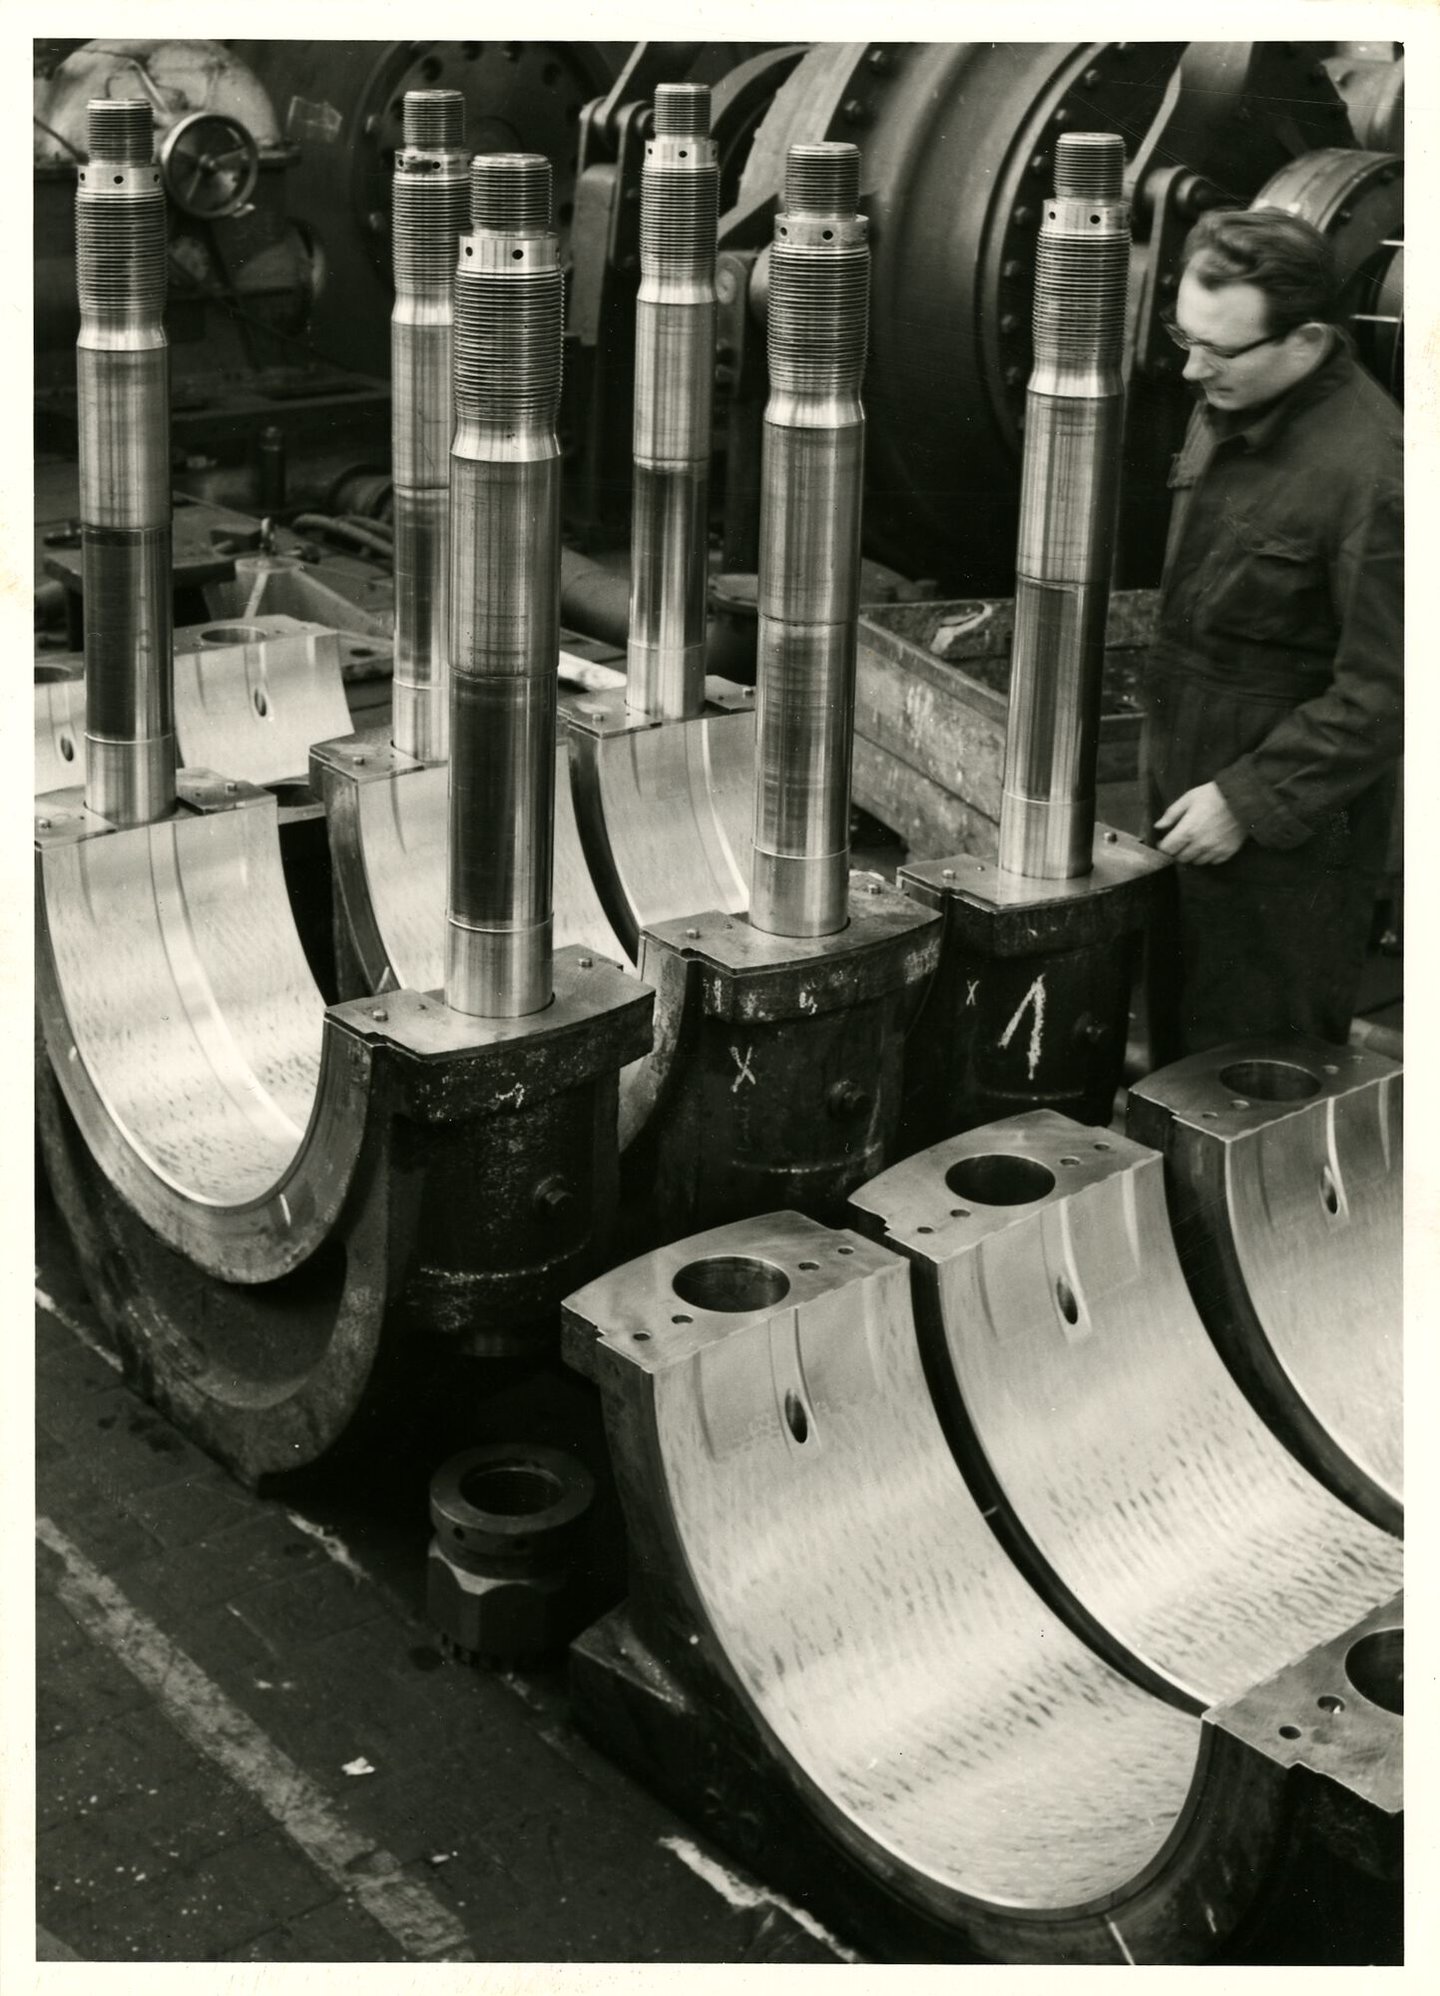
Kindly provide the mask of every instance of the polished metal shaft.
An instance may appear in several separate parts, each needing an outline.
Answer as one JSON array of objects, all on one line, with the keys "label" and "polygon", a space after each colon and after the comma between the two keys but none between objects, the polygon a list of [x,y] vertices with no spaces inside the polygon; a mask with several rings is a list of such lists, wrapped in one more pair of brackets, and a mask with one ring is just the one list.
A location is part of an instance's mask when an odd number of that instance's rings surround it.
[{"label": "polished metal shaft", "polygon": [[847,925],[849,855],[848,831],[859,579],[864,423],[860,394],[867,345],[869,268],[866,219],[857,214],[860,154],[852,144],[793,144],[788,153],[785,210],[776,220],[769,281],[768,350],[771,390],[764,421],[760,546],[756,796],[750,922],[774,934],[806,936],[834,933]]},{"label": "polished metal shaft", "polygon": [[716,309],[715,268],[719,178],[716,145],[710,137],[710,90],[702,84],[659,85],[655,91],[654,137],[647,142],[641,189],[641,283],[637,301],[627,705],[657,721],[696,717],[704,706],[708,495]]},{"label": "polished metal shaft", "polygon": [[393,186],[393,268],[396,294],[391,323],[395,618],[392,740],[397,749],[421,759],[444,759],[448,745],[448,529],[450,450],[453,428],[452,297],[458,240],[469,219],[468,164],[463,147],[465,101],[459,90],[409,90],[403,105],[403,147],[396,153]]},{"label": "polished metal shaft", "polygon": [[172,541],[169,442],[169,355],[163,321],[166,287],[166,203],[154,152],[151,106],[143,100],[93,100],[89,105],[89,159],[79,170],[76,211],[76,269],[81,323],[76,352],[86,695],[86,805],[118,826],[146,823],[166,816],[174,808],[176,759],[172,645]]},{"label": "polished metal shaft", "polygon": [[1061,136],[1056,155],[1056,192],[1045,208],[1039,236],[1034,315],[1034,367],[1028,388],[1017,565],[1014,639],[999,846],[1001,868],[1029,877],[1068,878],[1090,871],[1095,812],[1095,778],[1106,615],[1114,551],[1124,415],[1121,367],[1130,245],[1129,208],[1122,196],[1125,145],[1117,135],[1078,133]]},{"label": "polished metal shaft", "polygon": [[471,167],[471,232],[460,239],[453,310],[455,429],[451,456],[449,866],[445,997],[452,1008],[480,1017],[514,1017],[541,1010],[552,997],[552,863],[560,560],[560,450],[557,433],[562,365],[563,311],[558,242],[551,226],[551,166],[538,154],[492,154],[475,157]]}]

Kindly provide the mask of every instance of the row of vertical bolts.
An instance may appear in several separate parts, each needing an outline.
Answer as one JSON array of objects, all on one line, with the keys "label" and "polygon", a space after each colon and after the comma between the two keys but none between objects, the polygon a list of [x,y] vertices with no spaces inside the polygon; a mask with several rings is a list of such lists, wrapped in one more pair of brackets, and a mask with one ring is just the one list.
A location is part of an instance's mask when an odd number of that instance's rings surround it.
[{"label": "row of vertical bolts", "polygon": [[[548,161],[534,154],[480,154],[465,169],[460,92],[408,92],[395,180],[396,747],[451,762],[446,1002],[477,1017],[524,1016],[550,1001],[554,751],[559,620],[562,285]],[[792,144],[771,256],[761,546],[752,926],[778,935],[823,936],[845,927],[859,573],[869,261],[854,145]],[[1027,430],[1009,744],[1001,829],[1001,865],[1050,878],[1086,871],[1093,823],[1094,737],[1119,452],[1119,357],[1128,234],[1119,139],[1071,133],[1060,140],[1056,192],[1041,229],[1036,365]],[[81,506],[87,619],[87,807],[118,825],[153,821],[175,808],[167,360],[163,322],[166,217],[146,102],[95,101],[77,199]],[[702,710],[717,174],[705,87],[660,85],[642,182],[629,705],[657,721],[690,719]],[[1065,482],[1068,514],[1087,522],[1079,547],[1042,529]]]}]

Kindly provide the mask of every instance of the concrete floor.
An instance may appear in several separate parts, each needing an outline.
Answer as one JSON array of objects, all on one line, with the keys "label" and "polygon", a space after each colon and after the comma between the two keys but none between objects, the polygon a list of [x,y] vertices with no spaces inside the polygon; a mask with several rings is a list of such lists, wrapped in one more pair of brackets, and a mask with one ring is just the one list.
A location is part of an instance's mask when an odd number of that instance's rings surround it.
[{"label": "concrete floor", "polygon": [[49,1215],[41,1212],[37,1278],[37,1910],[39,1958],[155,1962],[503,1960],[823,1963],[857,1957],[745,1876],[587,1745],[566,1718],[562,1672],[496,1677],[444,1662],[418,1609],[424,1564],[423,1476],[411,1507],[366,1504],[364,1487],[270,1501],[244,1492],[121,1382]]}]

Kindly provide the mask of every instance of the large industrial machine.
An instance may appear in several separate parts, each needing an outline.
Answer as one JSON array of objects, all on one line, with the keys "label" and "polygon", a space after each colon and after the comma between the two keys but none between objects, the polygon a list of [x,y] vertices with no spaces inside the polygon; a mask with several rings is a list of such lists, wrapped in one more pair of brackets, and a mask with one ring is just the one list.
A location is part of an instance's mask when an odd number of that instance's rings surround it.
[{"label": "large industrial machine", "polygon": [[[1376,1050],[1261,1040],[1126,1077],[1133,967],[1168,860],[1104,821],[1098,771],[1112,585],[1155,579],[1165,464],[1184,412],[1177,357],[1158,333],[1188,221],[1215,204],[1282,204],[1333,236],[1359,350],[1396,387],[1402,358],[1400,66],[1394,50],[1320,45],[46,44],[37,78],[37,200],[56,215],[36,296],[42,434],[64,530],[41,517],[46,619],[64,618],[65,656],[36,657],[37,1101],[42,1161],[77,1263],[128,1375],[246,1484],[338,1472],[418,1405],[418,1380],[443,1365],[462,1406],[569,1366],[604,1411],[609,1597],[570,1574],[593,1476],[521,1435],[442,1467],[432,1488],[431,1613],[452,1655],[520,1667],[567,1651],[572,1711],[607,1752],[870,1954],[887,1960],[1175,1963],[1245,1958],[1279,1888],[1323,1859],[1396,1906],[1403,1810],[1403,1508],[1399,1367],[1400,1065]],[[994,834],[879,869],[854,851],[861,608],[873,590],[1008,598]]]}]

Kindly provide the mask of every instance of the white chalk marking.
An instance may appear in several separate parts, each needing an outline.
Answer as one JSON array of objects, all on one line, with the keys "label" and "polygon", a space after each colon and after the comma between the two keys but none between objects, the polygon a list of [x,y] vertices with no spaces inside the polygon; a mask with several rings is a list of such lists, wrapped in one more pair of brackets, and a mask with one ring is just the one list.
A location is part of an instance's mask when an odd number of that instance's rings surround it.
[{"label": "white chalk marking", "polygon": [[1106,1926],[1112,1935],[1125,1959],[1126,1965],[1135,1966],[1135,1961],[1119,1929],[1112,1920],[1106,1919]]},{"label": "white chalk marking", "polygon": [[732,1045],[730,1049],[732,1058],[739,1070],[735,1081],[732,1085],[732,1094],[738,1093],[742,1083],[748,1080],[752,1085],[758,1085],[750,1064],[753,1051],[753,1044],[746,1048],[743,1058],[737,1046]]},{"label": "white chalk marking", "polygon": [[811,1915],[785,1898],[737,1875],[701,1851],[689,1839],[665,1835],[658,1841],[736,1910],[748,1910],[762,1906],[774,1907],[842,1960],[852,1964],[862,1963],[865,1958],[846,1947]]},{"label": "white chalk marking", "polygon": [[1046,993],[1043,972],[1034,981],[1024,995],[998,1042],[1001,1049],[1007,1048],[1028,1006],[1033,1005],[1033,1021],[1027,1053],[1028,1076],[1033,1079],[1040,1060],[1042,1041]]},{"label": "white chalk marking", "polygon": [[[463,1925],[422,1883],[402,1876],[398,1861],[355,1831],[332,1806],[321,1788],[237,1706],[46,1517],[38,1517],[35,1533],[66,1569],[57,1588],[58,1597],[91,1638],[106,1647],[150,1694],[182,1737],[256,1801],[325,1877],[391,1935],[407,1958],[473,1960]],[[351,1867],[361,1860],[382,1874],[360,1875]]]},{"label": "white chalk marking", "polygon": [[979,982],[978,978],[967,981],[966,1007],[972,1008],[976,1007]]},{"label": "white chalk marking", "polygon": [[54,1318],[98,1358],[118,1374],[124,1370],[118,1356],[104,1347],[91,1330],[67,1311],[37,1285],[34,1292],[36,1305]]},{"label": "white chalk marking", "polygon": [[291,1510],[287,1510],[286,1517],[295,1528],[314,1539],[332,1561],[350,1574],[358,1583],[369,1579],[368,1575],[337,1536],[318,1524]]}]

